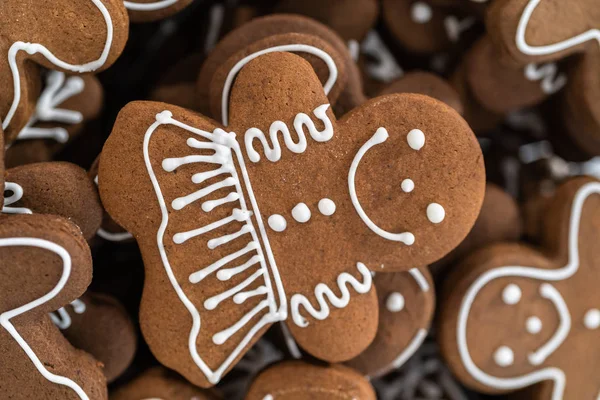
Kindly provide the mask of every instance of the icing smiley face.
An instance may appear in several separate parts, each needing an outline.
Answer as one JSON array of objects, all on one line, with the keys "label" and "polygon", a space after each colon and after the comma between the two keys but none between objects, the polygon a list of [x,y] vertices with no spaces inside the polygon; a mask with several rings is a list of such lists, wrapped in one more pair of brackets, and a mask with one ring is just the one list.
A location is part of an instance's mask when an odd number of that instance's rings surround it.
[{"label": "icing smiley face", "polygon": [[[462,239],[474,221],[483,196],[483,167],[479,147],[467,125],[452,109],[432,99],[416,95],[393,95],[374,99],[337,121],[330,108],[325,90],[310,65],[300,57],[278,49],[246,57],[244,65],[232,68],[231,87],[224,95],[223,119],[227,127],[179,108],[157,103],[133,103],[124,109],[101,155],[99,175],[100,190],[104,205],[115,221],[132,233],[140,245],[148,272],[141,310],[141,328],[155,355],[166,365],[185,375],[192,382],[206,387],[217,382],[273,322],[285,320],[298,346],[317,358],[333,362],[346,361],[360,354],[370,343],[377,332],[378,306],[370,270],[403,270],[441,256]],[[400,186],[409,173],[416,187],[406,194]],[[167,343],[162,335],[176,325],[179,329]],[[428,218],[427,207],[435,202],[444,208],[434,207]],[[169,304],[168,311],[156,312],[159,305]],[[122,166],[132,173],[123,174],[113,167]],[[327,55],[304,47],[329,62]],[[149,217],[140,219],[139,210]],[[422,132],[409,135],[414,128]]]},{"label": "icing smiley face", "polygon": [[[128,35],[128,19],[121,0],[82,0],[75,2],[63,2],[31,0],[23,1],[3,1],[0,7],[0,14],[18,16],[20,18],[6,18],[1,29],[3,40],[0,46],[0,52],[4,55],[0,64],[0,81],[5,89],[5,95],[0,103],[0,116],[8,141],[12,141],[26,125],[32,116],[40,86],[40,72],[37,66],[26,61],[30,60],[49,69],[79,74],[102,71],[110,66],[122,51]],[[38,10],[34,14],[31,10]]]},{"label": "icing smiley face", "polygon": [[[596,292],[597,278],[595,250],[596,228],[600,214],[600,183],[586,178],[579,178],[566,183],[560,188],[548,215],[555,217],[548,220],[546,244],[556,258],[549,258],[538,252],[520,245],[495,245],[476,253],[464,262],[470,271],[459,279],[456,290],[450,291],[442,316],[441,343],[450,364],[463,381],[485,391],[512,391],[547,381],[552,384],[536,386],[532,389],[535,399],[596,398],[600,390],[595,379],[588,375],[578,373],[583,365],[591,368],[598,353],[593,348],[600,316],[597,305],[600,299]],[[571,362],[574,354],[578,354],[576,366]]]}]

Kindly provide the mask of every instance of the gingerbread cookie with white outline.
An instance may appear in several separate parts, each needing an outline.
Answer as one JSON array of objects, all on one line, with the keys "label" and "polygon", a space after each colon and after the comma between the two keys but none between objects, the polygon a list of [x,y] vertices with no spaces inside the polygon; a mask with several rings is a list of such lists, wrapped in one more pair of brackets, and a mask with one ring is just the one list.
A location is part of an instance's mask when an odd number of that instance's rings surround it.
[{"label": "gingerbread cookie with white outline", "polygon": [[43,215],[19,215],[15,216],[0,216],[0,345],[3,349],[2,362],[0,368],[3,396],[13,399],[107,399],[106,381],[99,363],[88,354],[72,347],[52,322],[48,314],[73,301],[85,291],[92,278],[92,261],[90,251],[78,228],[68,221],[58,217]]},{"label": "gingerbread cookie with white outline", "polygon": [[449,280],[440,318],[439,340],[444,355],[456,375],[466,384],[478,390],[491,393],[508,392],[530,387],[528,392],[533,399],[595,399],[600,391],[596,369],[598,361],[597,334],[600,324],[597,243],[600,220],[600,182],[590,178],[579,177],[562,184],[547,209],[541,252],[522,244],[499,244],[480,250],[464,261],[454,278]]},{"label": "gingerbread cookie with white outline", "polygon": [[86,73],[99,72],[112,65],[123,49],[128,36],[128,17],[122,0],[79,0],[75,1],[35,0],[5,0],[0,5],[0,18],[3,22],[0,31],[0,53],[4,55],[0,59],[0,82],[4,95],[0,104],[0,117],[7,143],[12,142],[33,117],[41,87],[40,66],[53,70],[69,73]]},{"label": "gingerbread cookie with white outline", "polygon": [[99,186],[104,206],[115,221],[133,234],[141,248],[147,274],[141,308],[141,328],[153,352],[161,362],[202,387],[216,383],[273,322],[289,319],[289,328],[298,345],[312,355],[331,362],[345,361],[358,355],[370,344],[377,330],[377,301],[369,268],[379,271],[402,271],[437,260],[458,244],[470,230],[481,205],[485,185],[483,162],[478,143],[469,127],[453,109],[434,99],[419,95],[393,95],[374,98],[337,121],[313,66],[295,54],[273,51],[231,69],[239,70],[230,92],[224,92],[224,125],[171,105],[143,102],[131,103],[121,112],[100,157]]}]

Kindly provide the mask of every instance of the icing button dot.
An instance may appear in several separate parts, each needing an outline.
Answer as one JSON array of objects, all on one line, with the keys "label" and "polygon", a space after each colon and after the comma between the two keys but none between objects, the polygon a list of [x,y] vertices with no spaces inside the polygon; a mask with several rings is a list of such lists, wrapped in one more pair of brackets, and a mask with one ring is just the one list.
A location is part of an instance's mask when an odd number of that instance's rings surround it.
[{"label": "icing button dot", "polygon": [[422,24],[426,23],[430,21],[432,17],[432,10],[430,6],[424,2],[418,1],[413,4],[411,8],[411,16],[413,21],[417,23]]},{"label": "icing button dot", "polygon": [[514,360],[514,352],[509,347],[505,346],[501,346],[495,351],[494,356],[494,360],[496,364],[502,367],[507,367],[513,364]]},{"label": "icing button dot", "polygon": [[395,313],[403,310],[405,305],[405,299],[403,295],[401,293],[397,292],[393,292],[387,297],[386,302],[386,307],[388,311],[393,312]]},{"label": "icing button dot", "polygon": [[292,216],[296,221],[300,223],[304,223],[310,220],[311,216],[311,212],[307,205],[304,203],[298,203],[292,210]]},{"label": "icing button dot", "polygon": [[330,199],[328,198],[324,198],[320,200],[318,204],[318,208],[321,213],[322,214],[326,216],[330,216],[334,214],[336,210],[336,206],[334,202]]},{"label": "icing button dot", "polygon": [[421,130],[417,129],[413,129],[408,133],[407,137],[407,141],[410,147],[415,150],[419,150],[424,146],[425,142],[425,136],[423,132]]},{"label": "icing button dot", "polygon": [[526,328],[527,332],[531,334],[535,334],[539,333],[542,329],[542,323],[541,319],[536,316],[530,316],[526,321]]},{"label": "icing button dot", "polygon": [[429,204],[426,211],[429,221],[436,224],[440,223],[444,220],[445,216],[445,209],[440,204],[436,203],[432,203],[430,204]]},{"label": "icing button dot", "polygon": [[587,329],[594,330],[599,328],[600,326],[600,310],[596,309],[591,309],[586,312],[586,313],[584,317],[584,325]]},{"label": "icing button dot", "polygon": [[287,222],[284,217],[278,214],[273,214],[275,215],[271,215],[268,219],[268,224],[272,230],[276,231],[277,232],[281,232],[285,230],[287,226]]},{"label": "icing button dot", "polygon": [[512,305],[516,304],[520,301],[522,294],[521,289],[515,284],[508,284],[504,289],[502,293],[502,298],[505,304]]},{"label": "icing button dot", "polygon": [[414,182],[410,179],[404,179],[401,184],[401,186],[402,190],[406,193],[409,193],[413,191],[415,186]]}]

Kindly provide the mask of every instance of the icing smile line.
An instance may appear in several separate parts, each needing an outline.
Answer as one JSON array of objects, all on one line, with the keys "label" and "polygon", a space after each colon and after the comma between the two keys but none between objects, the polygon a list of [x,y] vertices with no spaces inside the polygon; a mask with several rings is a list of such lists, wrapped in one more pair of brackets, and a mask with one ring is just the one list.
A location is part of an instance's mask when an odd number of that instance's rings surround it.
[{"label": "icing smile line", "polygon": [[541,364],[555,351],[559,348],[569,334],[571,325],[571,317],[567,306],[559,291],[552,285],[548,283],[545,283],[540,286],[540,295],[553,303],[557,310],[560,321],[558,328],[552,337],[542,346],[536,351],[528,355],[528,359],[531,364],[536,366]]}]

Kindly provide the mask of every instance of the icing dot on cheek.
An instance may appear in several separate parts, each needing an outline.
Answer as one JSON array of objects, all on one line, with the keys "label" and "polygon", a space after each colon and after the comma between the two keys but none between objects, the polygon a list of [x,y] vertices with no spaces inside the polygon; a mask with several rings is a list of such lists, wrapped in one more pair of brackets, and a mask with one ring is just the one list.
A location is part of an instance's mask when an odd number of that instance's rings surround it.
[{"label": "icing dot on cheek", "polygon": [[433,203],[429,204],[426,211],[427,217],[429,221],[436,224],[440,223],[444,220],[445,216],[445,210],[440,204],[436,203]]},{"label": "icing dot on cheek", "polygon": [[527,332],[531,334],[535,334],[539,333],[542,329],[542,322],[539,317],[534,316],[530,316],[526,321],[526,328]]},{"label": "icing dot on cheek", "polygon": [[311,216],[311,212],[307,205],[304,203],[298,203],[292,210],[292,216],[297,222],[304,223],[310,220]]},{"label": "icing dot on cheek", "polygon": [[409,193],[413,191],[415,186],[414,182],[410,179],[406,179],[402,181],[401,186],[402,190],[407,193]]},{"label": "icing dot on cheek", "polygon": [[275,215],[271,215],[268,219],[268,224],[270,228],[277,232],[281,232],[285,230],[287,226],[287,223],[284,217],[278,214],[273,214]]},{"label": "icing dot on cheek", "polygon": [[594,330],[599,328],[600,326],[600,310],[596,309],[591,309],[586,312],[586,313],[584,317],[584,325],[587,329]]},{"label": "icing dot on cheek", "polygon": [[413,21],[417,23],[423,24],[429,22],[432,17],[432,10],[430,6],[424,2],[418,1],[413,4],[411,8],[411,16]]},{"label": "icing dot on cheek", "polygon": [[512,305],[516,304],[520,301],[522,293],[520,288],[515,284],[508,284],[504,289],[502,293],[502,298],[505,304]]},{"label": "icing dot on cheek", "polygon": [[413,129],[408,133],[407,137],[407,141],[410,147],[415,150],[419,150],[424,146],[425,142],[425,136],[423,132],[421,130],[417,129]]},{"label": "icing dot on cheek", "polygon": [[494,356],[494,360],[497,365],[502,367],[506,367],[512,365],[514,361],[514,355],[513,350],[506,346],[501,346],[495,351]]},{"label": "icing dot on cheek", "polygon": [[321,213],[322,214],[326,216],[330,216],[334,214],[336,209],[336,205],[335,204],[332,200],[327,198],[324,198],[320,200],[318,204],[318,208]]},{"label": "icing dot on cheek", "polygon": [[395,313],[403,310],[405,305],[405,300],[402,294],[397,292],[392,292],[388,297],[386,301],[386,307],[388,311],[393,312]]}]

